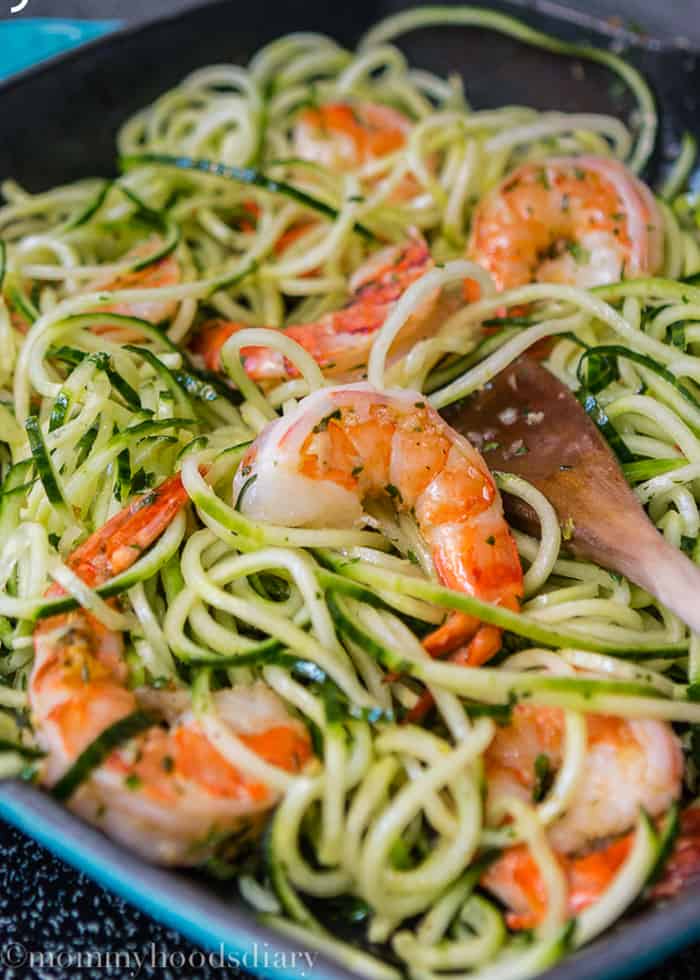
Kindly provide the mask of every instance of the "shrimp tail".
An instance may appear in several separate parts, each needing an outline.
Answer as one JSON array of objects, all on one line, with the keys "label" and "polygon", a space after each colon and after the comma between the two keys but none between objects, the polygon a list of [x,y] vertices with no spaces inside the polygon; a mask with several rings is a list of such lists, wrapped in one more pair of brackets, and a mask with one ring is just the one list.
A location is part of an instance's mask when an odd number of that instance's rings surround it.
[{"label": "shrimp tail", "polygon": [[110,519],[107,523],[84,542],[70,557],[69,566],[88,585],[95,586],[130,567],[143,551],[159,537],[186,503],[188,498],[179,473],[137,499]]},{"label": "shrimp tail", "polygon": [[477,618],[463,613],[453,612],[448,617],[444,623],[426,637],[423,642],[424,649],[434,658],[441,659],[452,653],[475,635],[481,624]]},{"label": "shrimp tail", "polygon": [[[427,636],[423,641],[423,648],[434,658],[443,658],[449,654],[449,659],[454,663],[474,667],[482,666],[502,648],[502,632],[499,628],[488,625],[482,625],[476,618],[455,611],[448,618],[445,623]],[[421,722],[434,703],[432,695],[426,690],[406,716],[407,723],[416,724]]]}]

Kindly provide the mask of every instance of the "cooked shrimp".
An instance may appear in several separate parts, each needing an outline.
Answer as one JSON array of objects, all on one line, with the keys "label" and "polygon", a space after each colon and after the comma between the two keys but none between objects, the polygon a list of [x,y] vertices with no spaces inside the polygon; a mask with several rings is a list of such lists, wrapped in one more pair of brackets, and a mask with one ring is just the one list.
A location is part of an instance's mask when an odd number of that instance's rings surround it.
[{"label": "cooked shrimp", "polygon": [[[351,296],[347,304],[339,310],[325,314],[318,321],[286,328],[285,333],[308,351],[326,373],[332,376],[345,376],[365,366],[374,334],[382,325],[395,303],[412,283],[434,266],[427,244],[419,234],[414,232],[405,245],[387,247],[372,255],[355,273],[349,283]],[[245,371],[256,380],[270,381],[298,376],[297,369],[279,352],[265,347],[253,347],[242,350]],[[246,324],[215,320],[203,325],[194,342],[194,349],[203,356],[208,369],[216,371],[220,369],[220,352],[223,345],[233,333],[245,328]],[[415,336],[432,308],[435,297],[429,297],[414,313],[402,334],[402,340]]]},{"label": "cooked shrimp", "polygon": [[351,171],[398,150],[405,144],[411,125],[410,119],[398,110],[384,105],[368,102],[350,103],[328,103],[315,108],[304,109],[297,119],[293,133],[294,151],[299,158],[319,164],[337,173]]},{"label": "cooked shrimp", "polygon": [[[248,487],[239,502],[242,511],[256,519],[293,526],[348,528],[363,520],[363,503],[373,497],[391,501],[398,511],[412,513],[428,545],[437,575],[446,586],[516,610],[522,595],[522,571],[515,543],[504,519],[500,495],[482,457],[467,440],[450,428],[419,394],[403,390],[381,393],[365,383],[320,390],[302,401],[297,410],[270,424],[251,447],[236,475],[234,490],[237,500],[244,483]],[[466,616],[459,617],[460,630],[451,629],[455,643],[471,638],[470,647],[486,658],[500,647],[500,631]]]},{"label": "cooked shrimp", "polygon": [[[587,752],[585,769],[566,812],[549,827],[548,838],[561,860],[569,882],[569,906],[573,915],[600,897],[628,853],[632,839],[629,831],[634,827],[641,807],[654,817],[664,814],[679,797],[682,789],[683,759],[679,741],[668,723],[650,720],[628,720],[591,714],[587,718]],[[563,754],[564,720],[562,709],[521,705],[514,709],[511,724],[498,729],[486,753],[487,810],[492,816],[497,813],[499,801],[510,796],[531,801],[536,782],[537,758],[545,757],[552,772],[560,768]],[[513,910],[510,923],[515,927],[524,928],[537,924],[545,910],[547,898],[536,865],[526,847],[520,846],[511,849],[489,869],[483,883]]]},{"label": "cooked shrimp", "polygon": [[467,255],[489,271],[499,289],[511,288],[533,281],[569,283],[584,288],[655,274],[663,263],[663,219],[651,192],[617,160],[589,156],[573,158],[555,158],[539,163],[526,163],[511,174],[480,203],[474,214]]},{"label": "cooked shrimp", "polygon": [[[510,909],[506,916],[509,927],[515,930],[535,928],[545,917],[547,906],[547,893],[536,863],[529,849],[522,844],[509,849],[491,866],[480,883]],[[604,893],[629,854],[633,841],[633,834],[628,834],[580,857],[557,855],[568,885],[568,911],[570,916],[574,916],[593,903]]]},{"label": "cooked shrimp", "polygon": [[[179,284],[181,280],[181,271],[177,259],[171,254],[137,271],[123,273],[115,278],[98,277],[86,288],[87,292],[100,291],[115,292],[119,290],[138,289],[160,289]],[[99,308],[102,312],[106,312],[143,319],[155,324],[172,319],[177,309],[177,302],[169,299],[133,301],[126,301]],[[148,240],[137,245],[126,254],[125,260],[144,259],[158,251],[162,246],[162,240],[157,236],[152,236]]]},{"label": "cooked shrimp", "polygon": [[[29,687],[29,698],[38,740],[47,755],[41,778],[46,785],[53,786],[92,742],[111,726],[143,706],[157,710],[163,720],[114,750],[82,783],[69,801],[74,811],[151,860],[166,864],[199,864],[215,853],[230,856],[235,848],[260,827],[263,814],[276,803],[277,793],[264,783],[237,770],[213,745],[192,712],[188,691],[131,690],[121,637],[82,609],[50,618],[39,624],[34,632],[35,660]],[[69,559],[69,567],[92,588],[128,567],[163,531],[188,499],[179,477],[175,477],[121,511],[89,539]],[[290,772],[297,771],[312,754],[305,727],[289,716],[281,700],[261,682],[215,693],[216,712],[231,734],[264,761]],[[53,587],[49,594],[60,594],[61,588]]]},{"label": "cooked shrimp", "polygon": [[[84,288],[83,292],[113,291],[131,289],[157,289],[179,284],[181,280],[180,265],[173,256],[169,255],[138,271],[125,273],[116,277],[100,275],[88,283]],[[172,318],[177,310],[177,303],[171,300],[148,300],[150,301],[123,302],[100,307],[100,311],[143,319],[157,324]],[[129,251],[124,258],[130,260],[144,259],[161,248],[162,240],[155,235]],[[13,327],[24,335],[29,330],[31,323],[21,311],[11,305],[10,316]],[[97,325],[92,329],[96,334],[115,331],[114,326]],[[122,339],[129,339],[121,330]],[[134,339],[138,339],[140,334],[133,333]]]},{"label": "cooked shrimp", "polygon": [[[529,929],[537,926],[544,916],[547,902],[546,892],[534,860],[527,848],[519,846],[509,850],[491,867],[482,880],[482,884],[513,910],[507,914],[508,925],[513,929]],[[634,841],[634,833],[629,833],[578,857],[559,855],[559,862],[567,879],[569,914],[575,916],[600,898],[622,866],[629,854]],[[700,871],[700,809],[691,806],[681,817],[680,833],[658,883],[651,886],[645,896],[654,901],[674,897],[689,882],[697,881]]]}]

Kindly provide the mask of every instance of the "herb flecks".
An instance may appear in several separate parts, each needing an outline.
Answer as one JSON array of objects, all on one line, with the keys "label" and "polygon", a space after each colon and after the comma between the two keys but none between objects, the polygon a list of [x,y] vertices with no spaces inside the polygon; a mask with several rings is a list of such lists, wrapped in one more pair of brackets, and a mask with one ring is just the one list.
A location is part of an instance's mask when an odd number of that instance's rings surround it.
[{"label": "herb flecks", "polygon": [[534,765],[534,783],[532,797],[534,803],[538,803],[542,801],[548,793],[553,781],[553,774],[549,757],[545,754],[541,753],[536,757]]},{"label": "herb flecks", "polygon": [[340,408],[338,408],[324,417],[313,427],[312,431],[314,434],[318,434],[327,431],[329,425],[331,421],[339,421],[342,417],[342,412]]},{"label": "herb flecks", "polygon": [[577,242],[567,242],[566,248],[569,253],[577,264],[582,265],[590,262],[591,256],[590,251]]},{"label": "herb flecks", "polygon": [[569,515],[561,527],[562,539],[567,542],[573,539],[576,530],[576,526],[573,518]]}]

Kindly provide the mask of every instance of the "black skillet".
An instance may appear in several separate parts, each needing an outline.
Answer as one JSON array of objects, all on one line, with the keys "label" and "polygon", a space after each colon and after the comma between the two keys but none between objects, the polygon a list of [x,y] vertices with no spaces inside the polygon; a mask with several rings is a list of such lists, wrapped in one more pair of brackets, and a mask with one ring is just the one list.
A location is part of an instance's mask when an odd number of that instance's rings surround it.
[{"label": "black skillet", "polygon": [[[395,0],[361,0],[332,4],[318,0],[263,0],[246,4],[225,0],[147,26],[121,32],[17,76],[0,87],[0,180],[13,176],[33,192],[88,175],[109,175],[114,171],[114,131],[129,116],[197,67],[220,61],[245,62],[252,52],[277,35],[299,30],[319,30],[351,45],[376,20],[407,5]],[[258,943],[258,972],[285,979],[299,976],[299,969],[274,966],[274,954],[304,946],[258,925],[231,886],[219,887],[194,875],[151,868],[75,818],[41,792],[24,784],[6,783],[0,787],[0,815],[49,847],[53,852],[204,947],[234,956]],[[400,43],[414,63],[443,73],[461,71],[471,103],[478,108],[514,103],[574,111],[606,111],[624,115],[630,104],[607,72],[586,65],[583,71],[571,59],[548,55],[491,32],[454,28],[419,31]],[[693,130],[700,140],[700,61],[693,50],[647,38],[588,18],[556,16],[531,6],[492,2],[491,7],[518,16],[531,25],[561,38],[621,49],[641,69],[653,87],[659,106],[661,126],[657,150],[645,176],[653,182],[673,157],[683,130]],[[627,916],[615,929],[547,973],[547,980],[598,980],[635,975],[700,935],[700,886],[692,886],[666,905]],[[324,980],[349,980],[350,972],[321,956],[310,973]]]}]

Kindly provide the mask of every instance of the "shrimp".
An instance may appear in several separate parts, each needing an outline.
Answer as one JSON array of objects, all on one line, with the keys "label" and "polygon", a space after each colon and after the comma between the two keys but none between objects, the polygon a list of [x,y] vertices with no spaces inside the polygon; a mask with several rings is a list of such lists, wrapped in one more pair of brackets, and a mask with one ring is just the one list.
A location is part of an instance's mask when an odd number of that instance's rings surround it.
[{"label": "shrimp", "polygon": [[[277,802],[277,793],[264,783],[237,770],[214,746],[193,713],[188,690],[131,690],[121,635],[106,628],[91,614],[81,609],[46,619],[34,631],[35,660],[29,684],[29,701],[39,743],[47,754],[40,779],[46,786],[54,786],[90,744],[112,725],[141,708],[155,709],[162,720],[112,751],[103,763],[91,771],[69,801],[72,810],[147,858],[161,864],[197,865],[213,856],[232,857],[236,849],[256,835],[268,810]],[[142,551],[160,535],[188,500],[178,475],[121,511],[74,552],[67,564],[91,588],[129,567]],[[290,716],[279,697],[260,682],[214,693],[215,710],[229,732],[261,759],[293,774],[312,756],[306,728]],[[61,595],[61,588],[52,586],[49,595]]]},{"label": "shrimp", "polygon": [[[413,122],[408,116],[396,109],[383,104],[362,101],[330,103],[305,109],[298,115],[293,132],[294,154],[299,158],[319,165],[336,174],[354,172],[372,187],[386,175],[381,160],[402,149],[406,144]],[[388,196],[389,200],[400,204],[409,200],[421,191],[421,184],[411,172],[404,174]],[[429,168],[435,169],[435,158],[431,157]]]},{"label": "shrimp", "polygon": [[[665,814],[681,794],[684,763],[680,744],[669,723],[652,720],[630,720],[598,715],[587,715],[587,764],[565,813],[549,826],[548,838],[561,863],[569,884],[569,909],[573,916],[601,896],[630,851],[633,835],[629,833],[643,807],[653,818]],[[514,710],[510,724],[498,730],[486,753],[487,812],[493,821],[500,800],[511,796],[531,802],[536,785],[537,758],[545,757],[551,771],[560,768],[563,756],[564,716],[561,709],[520,704]],[[508,920],[513,928],[529,928],[541,921],[548,899],[534,861],[527,847],[515,846],[489,868],[483,883],[513,910]]]},{"label": "shrimp", "polygon": [[475,210],[467,252],[468,257],[489,271],[498,289],[505,290],[533,281],[566,283],[584,288],[656,274],[663,264],[663,218],[650,190],[617,160],[587,156],[571,158],[553,158],[543,162],[523,164],[484,198]]},{"label": "shrimp", "polygon": [[369,102],[352,103],[329,103],[302,111],[296,121],[293,135],[294,153],[299,158],[319,164],[334,172],[342,173],[355,170],[375,160],[403,148],[411,127],[411,120],[401,112],[388,106]]},{"label": "shrimp", "polygon": [[[406,243],[400,246],[389,246],[373,254],[355,273],[349,283],[351,296],[346,305],[339,310],[325,314],[318,321],[286,328],[285,335],[293,339],[312,355],[322,369],[331,376],[346,376],[364,367],[374,335],[382,325],[395,303],[410,285],[434,266],[427,244],[416,231]],[[274,381],[298,376],[298,370],[279,352],[265,347],[251,347],[242,350],[244,366],[249,376],[259,381]],[[247,324],[215,320],[203,325],[193,344],[194,350],[203,356],[208,369],[215,371],[220,370],[220,351],[227,339]],[[430,296],[420,304],[402,333],[402,339],[415,336],[433,308],[436,296]]]},{"label": "shrimp", "polygon": [[[301,401],[296,410],[268,425],[249,449],[235,477],[234,494],[242,511],[255,519],[292,526],[349,528],[363,520],[363,503],[375,497],[392,502],[397,511],[412,514],[430,550],[437,576],[446,586],[517,611],[523,591],[522,571],[515,543],[503,516],[501,497],[484,461],[473,445],[447,425],[420,394],[403,390],[381,393],[364,382],[320,390]],[[500,630],[458,613],[460,628],[450,627],[453,641],[470,642],[463,659],[471,663],[470,647],[486,658],[500,648]]]},{"label": "shrimp", "polygon": [[[112,292],[131,289],[158,289],[178,285],[181,280],[180,265],[172,253],[139,270],[123,273],[114,278],[98,277],[90,283],[87,292],[100,291]],[[169,299],[153,300],[125,301],[100,307],[100,311],[138,318],[156,324],[172,319],[177,309],[177,302]],[[156,253],[162,246],[162,240],[157,236],[151,236],[148,240],[137,245],[127,253],[124,260],[143,260]],[[97,328],[103,332],[104,328]]]},{"label": "shrimp", "polygon": [[[116,277],[101,275],[95,278],[84,288],[84,292],[112,292],[129,289],[157,289],[179,284],[181,280],[180,265],[173,256],[169,255],[140,270],[124,273]],[[146,320],[156,324],[172,318],[177,310],[177,302],[170,300],[155,300],[124,302],[101,306],[96,312],[112,313]],[[158,251],[162,246],[162,240],[157,236],[153,236],[146,241],[140,243],[127,253],[124,259],[137,260],[144,259]],[[23,312],[10,304],[10,317],[13,327],[24,335],[32,325]],[[115,326],[97,325],[92,328],[95,333],[101,334],[115,331]],[[139,339],[141,335],[134,332],[125,332],[122,327],[119,335],[125,342],[129,339]]]}]

